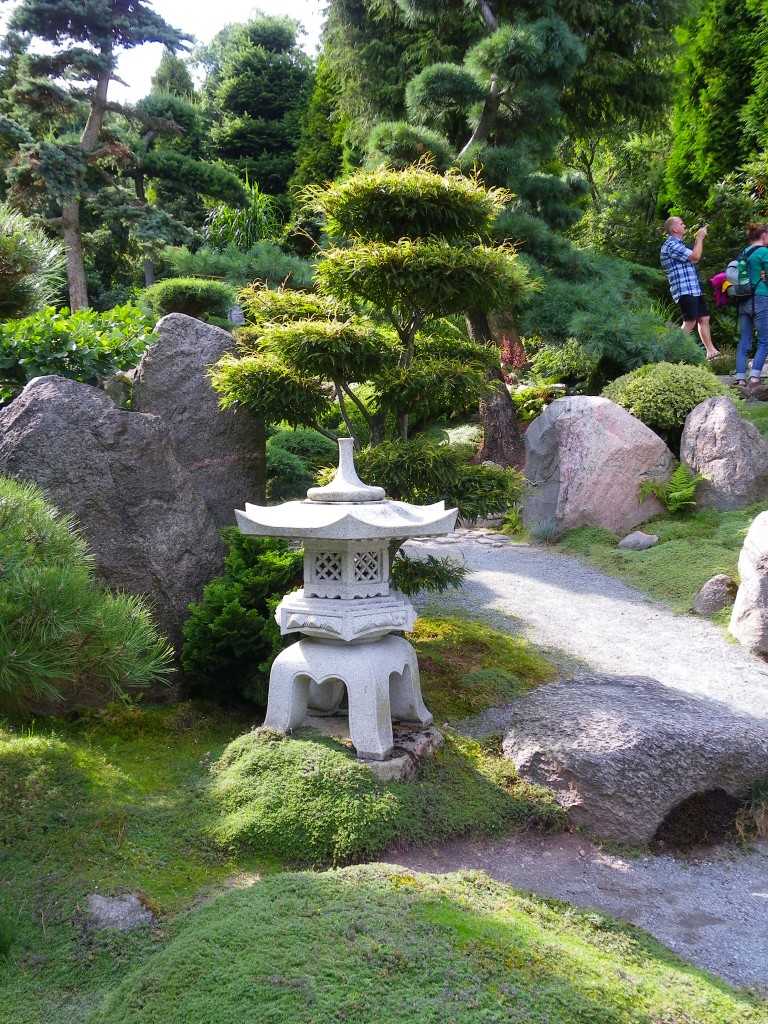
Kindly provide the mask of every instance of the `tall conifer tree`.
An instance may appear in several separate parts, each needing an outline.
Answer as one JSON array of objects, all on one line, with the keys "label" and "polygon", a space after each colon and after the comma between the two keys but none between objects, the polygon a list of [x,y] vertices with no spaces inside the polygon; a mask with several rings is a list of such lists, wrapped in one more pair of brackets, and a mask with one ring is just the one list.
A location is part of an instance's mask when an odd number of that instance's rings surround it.
[{"label": "tall conifer tree", "polygon": [[30,202],[42,200],[49,223],[60,226],[67,256],[67,273],[72,310],[89,306],[81,236],[81,209],[89,168],[100,162],[105,166],[123,163],[131,156],[106,129],[108,115],[131,112],[108,99],[109,83],[116,78],[117,58],[122,51],[150,42],[160,42],[175,50],[186,40],[181,32],[171,27],[142,0],[22,0],[11,14],[8,28],[26,42],[42,41],[53,53],[26,53],[21,63],[22,70],[12,94],[24,138],[10,175],[13,187]]}]

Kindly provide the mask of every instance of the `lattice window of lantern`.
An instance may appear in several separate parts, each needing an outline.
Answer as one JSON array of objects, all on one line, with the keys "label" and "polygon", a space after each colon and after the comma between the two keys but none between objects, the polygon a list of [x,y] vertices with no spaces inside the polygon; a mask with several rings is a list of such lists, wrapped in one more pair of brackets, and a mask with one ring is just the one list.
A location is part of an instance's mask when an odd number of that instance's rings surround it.
[{"label": "lattice window of lantern", "polygon": [[314,569],[314,579],[320,581],[341,581],[342,577],[342,565],[340,555],[333,553],[319,554],[315,556]]},{"label": "lattice window of lantern", "polygon": [[354,558],[354,578],[355,582],[379,582],[382,578],[381,551],[364,551],[362,552],[356,552]]}]

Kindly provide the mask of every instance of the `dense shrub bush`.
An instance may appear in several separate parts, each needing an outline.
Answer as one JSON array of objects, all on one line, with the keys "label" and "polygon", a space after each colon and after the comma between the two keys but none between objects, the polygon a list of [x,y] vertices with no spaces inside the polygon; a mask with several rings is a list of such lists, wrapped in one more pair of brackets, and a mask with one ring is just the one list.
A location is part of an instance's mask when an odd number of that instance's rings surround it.
[{"label": "dense shrub bush", "polygon": [[171,649],[159,635],[142,600],[136,596],[107,594],[98,584],[86,545],[73,529],[71,519],[53,509],[36,486],[0,477],[0,706],[15,708],[94,695],[120,696],[126,688],[141,687],[165,678],[170,670]]},{"label": "dense shrub bush", "polygon": [[266,451],[267,471],[267,499],[274,502],[301,499],[305,497],[307,489],[315,483],[316,473],[321,467],[336,466],[338,459],[338,446],[335,441],[312,429],[300,428],[295,430],[281,429],[274,431],[267,441]]},{"label": "dense shrub bush", "polygon": [[302,579],[303,553],[289,548],[287,542],[276,539],[244,536],[234,527],[225,531],[225,539],[229,546],[224,574],[209,583],[199,604],[190,606],[190,616],[184,626],[185,641],[182,652],[182,662],[191,694],[226,703],[243,697],[265,707],[269,671],[273,659],[285,645],[273,617],[274,609],[282,595],[300,586]]},{"label": "dense shrub bush", "polygon": [[268,501],[275,503],[303,499],[306,495],[306,491],[314,484],[314,476],[303,459],[269,439],[266,446],[267,495]]},{"label": "dense shrub bush", "polygon": [[101,314],[89,309],[71,313],[66,309],[47,308],[29,317],[0,324],[0,405],[7,403],[20,392],[29,379],[39,376],[53,374],[95,385],[121,370],[129,370],[137,365],[144,350],[158,338],[152,331],[153,322],[134,306],[126,305]]},{"label": "dense shrub bush", "polygon": [[146,289],[140,296],[140,304],[148,313],[158,318],[174,312],[183,313],[195,318],[209,322],[213,320],[226,322],[227,311],[236,304],[236,293],[233,287],[225,282],[191,277],[179,277],[160,281]]},{"label": "dense shrub bush", "polygon": [[384,487],[389,497],[410,502],[424,504],[445,500],[449,507],[457,507],[462,518],[471,522],[490,516],[501,515],[521,497],[525,480],[520,473],[511,469],[496,469],[466,464],[461,451],[448,444],[438,444],[420,434],[407,442],[384,442],[374,448],[362,451],[356,457],[357,470],[363,480]]},{"label": "dense shrub bush", "polygon": [[622,406],[652,429],[659,433],[682,428],[688,415],[696,405],[711,397],[730,394],[728,389],[714,376],[709,367],[660,362],[643,366],[617,379],[604,388],[602,395]]}]

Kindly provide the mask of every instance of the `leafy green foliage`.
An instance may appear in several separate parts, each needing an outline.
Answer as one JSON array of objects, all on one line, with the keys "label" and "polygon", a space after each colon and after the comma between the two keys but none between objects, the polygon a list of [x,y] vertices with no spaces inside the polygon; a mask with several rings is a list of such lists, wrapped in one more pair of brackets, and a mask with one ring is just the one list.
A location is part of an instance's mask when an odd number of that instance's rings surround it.
[{"label": "leafy green foliage", "polygon": [[503,514],[522,494],[524,479],[520,473],[511,469],[496,469],[466,464],[461,451],[447,444],[436,443],[420,434],[408,441],[387,441],[359,453],[356,458],[357,469],[362,479],[383,486],[390,497],[409,502],[424,504],[445,500],[450,507],[458,507],[461,517],[472,523],[479,518]]},{"label": "leafy green foliage", "polygon": [[655,496],[665,504],[671,514],[695,506],[695,494],[697,486],[704,478],[701,474],[693,473],[687,465],[681,462],[676,468],[668,481],[649,480],[642,484],[638,492],[638,501],[642,502],[647,496]]},{"label": "leafy green foliage", "polygon": [[313,485],[318,469],[335,465],[338,460],[338,445],[334,440],[314,430],[301,428],[296,430],[278,429],[268,438],[266,447],[267,469],[267,498],[272,502],[303,499],[309,487]]},{"label": "leafy green foliage", "polygon": [[712,373],[708,367],[661,362],[643,366],[615,380],[603,390],[602,395],[622,406],[652,429],[658,432],[682,428],[688,415],[696,405],[714,396],[729,396],[729,390]]},{"label": "leafy green foliage", "polygon": [[320,289],[343,301],[361,298],[375,306],[390,311],[399,324],[406,324],[416,316],[422,322],[429,316],[442,316],[465,311],[469,295],[474,306],[490,312],[503,310],[518,305],[530,279],[511,246],[488,247],[453,244],[442,240],[419,242],[404,238],[394,243],[362,242],[351,248],[326,249],[319,259],[316,276]]},{"label": "leafy green foliage", "polygon": [[182,920],[172,940],[151,958],[145,968],[130,973],[93,1024],[179,1024],[184,1020],[246,1021],[255,1004],[265,1020],[288,1020],[300,1024],[333,1019],[385,1024],[448,1019],[458,1024],[520,1019],[533,1024],[640,1024],[650,1021],[694,1021],[698,1024],[756,1024],[763,1015],[761,1000],[736,991],[685,963],[640,930],[595,911],[576,910],[558,902],[515,892],[478,871],[431,877],[391,865],[366,865],[320,874],[312,872],[273,876],[195,909]]},{"label": "leafy green foliage", "polygon": [[257,183],[245,182],[245,200],[241,205],[236,207],[221,203],[210,207],[205,223],[203,234],[205,244],[212,250],[221,251],[233,244],[240,252],[247,253],[262,241],[274,242],[280,236],[282,221],[279,208],[274,198],[262,192]]},{"label": "leafy green foliage", "polygon": [[[745,0],[705,0],[695,7],[683,33],[678,70],[680,85],[675,104],[672,151],[667,165],[665,207],[682,210],[703,210],[710,188],[768,145],[764,119],[750,116],[765,99],[765,88],[755,66],[764,59],[768,35],[768,14],[763,5]],[[729,110],[729,117],[721,116],[724,109]]]},{"label": "leafy green foliage", "polygon": [[285,644],[273,617],[274,608],[282,596],[299,585],[302,577],[303,556],[301,551],[290,550],[287,543],[279,540],[244,536],[234,527],[224,531],[229,548],[222,576],[215,579],[205,588],[201,602],[190,606],[190,616],[184,624],[185,641],[181,658],[190,694],[224,702],[243,697],[265,708],[269,671],[272,661]]},{"label": "leafy green foliage", "polygon": [[228,26],[217,35],[209,46],[201,48],[198,54],[208,71],[203,88],[204,108],[212,122],[209,155],[224,160],[271,196],[284,194],[295,168],[300,122],[311,95],[312,78],[310,58],[297,46],[298,23],[290,18],[268,16],[257,11],[246,23]]},{"label": "leafy green foliage", "polygon": [[185,277],[160,281],[141,292],[140,300],[142,308],[155,317],[161,317],[174,312],[184,313],[190,316],[203,320],[217,319],[226,321],[227,312],[236,302],[236,291],[226,282]]},{"label": "leafy green foliage", "polygon": [[[101,183],[119,189],[119,172],[134,160],[131,151],[113,130],[115,119],[126,113],[119,105],[110,110],[110,129],[105,131],[108,85],[115,77],[120,53],[148,42],[161,42],[174,51],[188,38],[168,24],[144,1],[131,4],[84,0],[75,4],[52,3],[47,0],[23,0],[15,6],[8,25],[19,49],[29,50],[20,63],[17,83],[11,94],[15,134],[25,136],[10,167],[9,180],[18,202],[59,224],[65,244],[71,309],[76,310],[89,306],[82,242],[81,204],[90,199],[92,175]],[[101,217],[109,213],[109,204],[97,202],[87,210]],[[133,108],[130,120],[141,120],[141,112]],[[30,47],[39,44],[37,53]]]},{"label": "leafy green foliage", "polygon": [[6,204],[0,204],[0,321],[26,316],[52,302],[57,296],[64,280],[65,257],[61,244],[51,241],[40,228],[21,215],[12,211]]},{"label": "leafy green foliage", "polygon": [[263,416],[271,420],[297,426],[315,424],[332,407],[328,396],[323,392],[319,378],[302,374],[270,355],[261,353],[240,358],[225,357],[212,367],[209,373],[214,388],[219,392],[222,408],[242,407],[255,416]]},{"label": "leafy green foliage", "polygon": [[101,590],[85,542],[76,534],[70,517],[62,517],[49,505],[38,488],[0,477],[0,692],[0,707],[34,706],[44,702],[57,703],[66,697],[74,702],[92,692],[121,696],[125,688],[140,688],[168,677],[172,651],[159,635],[141,598],[128,595],[112,595]]},{"label": "leafy green foliage", "polygon": [[131,369],[137,365],[144,350],[158,338],[152,331],[152,321],[133,305],[116,306],[105,314],[86,309],[74,313],[49,307],[30,317],[0,324],[0,404],[6,403],[18,394],[28,380],[34,377],[52,374],[96,385],[117,372]]},{"label": "leafy green foliage", "polygon": [[377,164],[385,162],[388,167],[397,170],[403,170],[409,167],[423,154],[438,171],[446,172],[454,165],[454,156],[452,148],[442,134],[420,125],[410,125],[403,122],[384,121],[377,124],[370,134],[367,146],[368,163]]}]

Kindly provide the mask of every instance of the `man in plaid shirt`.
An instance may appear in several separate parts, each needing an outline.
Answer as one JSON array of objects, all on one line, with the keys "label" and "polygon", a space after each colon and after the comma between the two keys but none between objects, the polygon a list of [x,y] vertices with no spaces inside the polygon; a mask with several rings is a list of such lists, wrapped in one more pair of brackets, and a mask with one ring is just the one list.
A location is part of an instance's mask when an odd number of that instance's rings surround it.
[{"label": "man in plaid shirt", "polygon": [[679,306],[683,315],[682,330],[689,334],[696,326],[709,360],[720,355],[711,340],[709,312],[703,295],[695,266],[702,256],[703,244],[708,228],[703,224],[696,233],[693,249],[688,248],[682,240],[687,228],[680,217],[671,217],[664,223],[668,236],[660,250],[661,264],[668,277],[672,297]]}]

